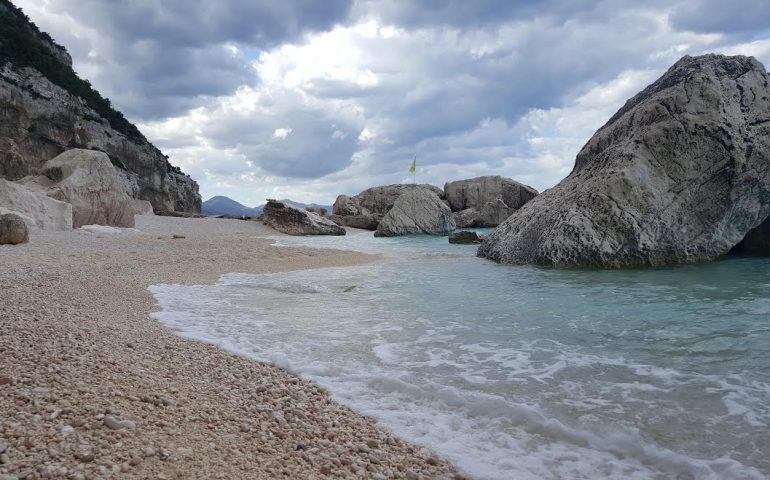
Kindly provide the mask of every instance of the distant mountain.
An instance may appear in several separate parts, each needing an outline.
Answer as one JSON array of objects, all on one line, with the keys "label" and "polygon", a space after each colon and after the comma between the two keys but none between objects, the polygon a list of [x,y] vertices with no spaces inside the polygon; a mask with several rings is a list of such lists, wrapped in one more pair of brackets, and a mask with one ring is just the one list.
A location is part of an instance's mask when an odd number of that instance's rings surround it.
[{"label": "distant mountain", "polygon": [[215,196],[202,203],[202,208],[201,210],[204,215],[221,215],[244,216],[255,217],[262,214],[262,207],[251,208],[247,207],[236,201],[224,196]]},{"label": "distant mountain", "polygon": [[[261,215],[265,204],[253,208],[247,207],[236,201],[224,196],[215,196],[202,203],[202,213],[205,215],[221,215],[244,216],[255,217]],[[302,209],[310,207],[324,208],[330,215],[333,207],[329,205],[321,205],[313,203],[309,204],[293,201],[289,199],[282,199],[281,202],[293,207]]]}]

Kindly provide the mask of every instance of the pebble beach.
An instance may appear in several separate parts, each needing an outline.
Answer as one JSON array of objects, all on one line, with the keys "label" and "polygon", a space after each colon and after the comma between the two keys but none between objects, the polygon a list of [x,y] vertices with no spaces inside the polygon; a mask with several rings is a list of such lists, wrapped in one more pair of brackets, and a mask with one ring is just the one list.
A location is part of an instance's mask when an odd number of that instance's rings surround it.
[{"label": "pebble beach", "polygon": [[378,427],[374,421],[334,402],[323,389],[280,368],[236,356],[214,346],[181,338],[149,316],[157,307],[148,286],[158,284],[210,284],[227,272],[262,273],[359,264],[376,261],[377,257],[342,251],[275,247],[265,237],[276,233],[260,223],[234,220],[137,216],[136,230],[80,229],[69,232],[32,232],[28,245],[0,246],[0,480],[51,478],[84,479],[189,479],[358,478],[453,479],[466,478],[429,451],[407,443]]}]

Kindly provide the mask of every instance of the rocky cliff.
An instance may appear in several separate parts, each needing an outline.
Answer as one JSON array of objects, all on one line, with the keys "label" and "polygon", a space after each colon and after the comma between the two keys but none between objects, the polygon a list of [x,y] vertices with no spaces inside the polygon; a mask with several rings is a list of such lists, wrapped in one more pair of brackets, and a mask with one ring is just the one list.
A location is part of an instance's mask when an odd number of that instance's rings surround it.
[{"label": "rocky cliff", "polygon": [[627,102],[583,147],[569,176],[553,188],[535,197],[498,227],[479,250],[479,255],[501,262],[565,266],[624,267],[708,261],[726,253],[770,216],[770,77],[761,64],[752,57],[707,55],[698,57],[685,57],[672,66],[663,76]]},{"label": "rocky cliff", "polygon": [[163,153],[145,139],[141,132],[85,81],[77,77],[71,66],[71,60],[65,49],[37,29],[22,12],[6,0],[0,0],[0,177],[16,180],[26,176],[38,174],[45,163],[64,151],[74,148],[90,149],[105,152],[131,185],[133,197],[151,202],[155,210],[173,210],[200,213],[201,201],[197,183],[168,162]]}]

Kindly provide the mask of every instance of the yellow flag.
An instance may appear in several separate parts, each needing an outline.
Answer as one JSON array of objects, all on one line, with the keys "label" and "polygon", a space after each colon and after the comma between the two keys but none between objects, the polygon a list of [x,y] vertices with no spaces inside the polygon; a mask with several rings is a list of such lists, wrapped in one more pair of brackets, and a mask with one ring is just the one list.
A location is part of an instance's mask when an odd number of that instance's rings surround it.
[{"label": "yellow flag", "polygon": [[413,160],[412,164],[408,171],[410,173],[415,173],[416,169],[416,156]]}]

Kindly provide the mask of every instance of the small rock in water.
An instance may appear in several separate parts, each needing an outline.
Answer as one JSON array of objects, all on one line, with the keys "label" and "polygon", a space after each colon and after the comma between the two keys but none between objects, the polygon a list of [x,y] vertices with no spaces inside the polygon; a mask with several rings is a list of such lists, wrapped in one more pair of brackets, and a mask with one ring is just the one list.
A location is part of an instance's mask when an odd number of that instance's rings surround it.
[{"label": "small rock in water", "polygon": [[104,425],[113,430],[128,429],[132,429],[136,428],[136,423],[130,420],[120,420],[110,415],[105,415],[104,420],[103,418]]},{"label": "small rock in water", "polygon": [[450,233],[449,238],[449,243],[456,244],[475,244],[482,243],[486,238],[485,236],[473,231],[459,231]]}]

